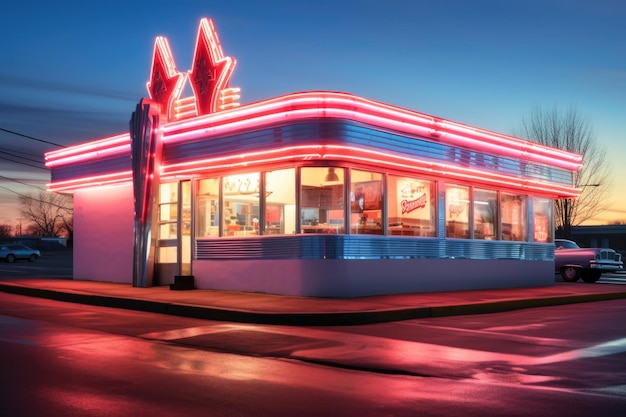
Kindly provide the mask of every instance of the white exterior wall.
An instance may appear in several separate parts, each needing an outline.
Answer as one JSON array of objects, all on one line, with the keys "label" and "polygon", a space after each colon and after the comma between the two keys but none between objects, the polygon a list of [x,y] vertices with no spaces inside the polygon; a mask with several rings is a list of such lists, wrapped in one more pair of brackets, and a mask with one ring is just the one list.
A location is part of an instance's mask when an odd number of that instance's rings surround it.
[{"label": "white exterior wall", "polygon": [[120,186],[96,187],[74,191],[74,220],[73,273],[74,279],[126,283],[132,284],[133,263],[134,225],[133,189],[131,184]]},{"label": "white exterior wall", "polygon": [[494,288],[512,288],[554,285],[554,263],[548,261],[446,259],[383,260],[298,259],[294,260],[246,260],[193,261],[193,272],[196,287],[200,289],[212,289],[266,293],[284,295],[323,297],[352,297],[419,292],[452,291]]}]

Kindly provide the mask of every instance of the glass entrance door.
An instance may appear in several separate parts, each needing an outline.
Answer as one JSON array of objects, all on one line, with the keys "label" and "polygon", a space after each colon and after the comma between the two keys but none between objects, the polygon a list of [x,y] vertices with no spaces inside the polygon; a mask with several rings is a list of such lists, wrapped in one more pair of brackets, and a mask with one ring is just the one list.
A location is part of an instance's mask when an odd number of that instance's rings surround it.
[{"label": "glass entrance door", "polygon": [[191,275],[191,230],[192,226],[191,209],[191,182],[188,180],[179,182],[166,183],[160,184],[158,205],[159,217],[155,272],[155,285],[167,285],[173,283],[175,275]]},{"label": "glass entrance door", "polygon": [[179,224],[181,224],[179,238],[179,256],[178,260],[179,268],[179,275],[191,275],[191,258],[192,246],[191,233],[192,229],[191,190],[191,181],[187,180],[179,182],[180,206],[180,215]]}]

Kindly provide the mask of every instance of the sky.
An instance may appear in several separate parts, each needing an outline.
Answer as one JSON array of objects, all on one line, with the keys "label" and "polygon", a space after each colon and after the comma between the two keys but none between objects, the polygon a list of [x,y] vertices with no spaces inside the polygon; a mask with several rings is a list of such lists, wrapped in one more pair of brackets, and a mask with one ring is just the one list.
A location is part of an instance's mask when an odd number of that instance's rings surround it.
[{"label": "sky", "polygon": [[509,135],[519,131],[522,119],[536,108],[568,110],[573,105],[593,129],[598,145],[605,149],[612,174],[609,208],[585,224],[603,224],[626,219],[626,2],[615,0],[528,0],[521,2],[494,0],[384,0],[317,0],[131,1],[109,0],[102,2],[79,0],[36,1],[22,0],[1,11],[0,20],[0,224],[19,224],[18,196],[43,190],[50,177],[42,162],[45,152],[127,131],[130,115],[141,98],[146,97],[155,37],[167,36],[179,71],[190,70],[200,18],[213,18],[225,54],[238,60],[230,86],[241,87],[241,104],[299,91],[318,90],[341,91]]}]

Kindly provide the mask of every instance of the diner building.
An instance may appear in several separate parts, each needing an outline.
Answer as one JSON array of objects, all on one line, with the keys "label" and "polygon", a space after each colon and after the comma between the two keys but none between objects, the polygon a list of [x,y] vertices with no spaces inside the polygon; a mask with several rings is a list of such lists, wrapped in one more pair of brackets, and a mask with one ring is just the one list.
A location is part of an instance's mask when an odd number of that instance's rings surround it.
[{"label": "diner building", "polygon": [[342,92],[310,91],[289,94],[247,104],[239,104],[239,89],[229,85],[236,61],[224,55],[211,19],[201,20],[191,70],[178,71],[166,38],[156,38],[147,96],[130,116],[129,131],[46,153],[46,163],[51,171],[50,191],[74,194],[74,279],[129,283],[138,287],[175,284],[177,278],[192,277],[195,288],[320,297],[350,297],[415,292],[553,285],[554,281],[553,199],[577,197],[579,191],[573,187],[573,175],[581,168],[581,156],[517,138]]}]

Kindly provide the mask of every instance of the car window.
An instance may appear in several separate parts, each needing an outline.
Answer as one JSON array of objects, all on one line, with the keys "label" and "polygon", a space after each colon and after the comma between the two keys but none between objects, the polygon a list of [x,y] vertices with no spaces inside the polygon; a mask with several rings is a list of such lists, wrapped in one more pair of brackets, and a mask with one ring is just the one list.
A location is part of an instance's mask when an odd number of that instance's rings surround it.
[{"label": "car window", "polygon": [[579,248],[579,247],[575,242],[566,240],[555,240],[555,244],[557,249],[575,249]]}]

